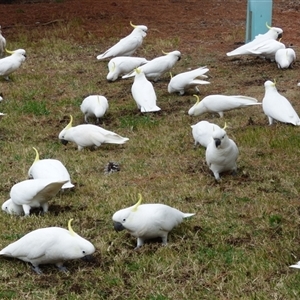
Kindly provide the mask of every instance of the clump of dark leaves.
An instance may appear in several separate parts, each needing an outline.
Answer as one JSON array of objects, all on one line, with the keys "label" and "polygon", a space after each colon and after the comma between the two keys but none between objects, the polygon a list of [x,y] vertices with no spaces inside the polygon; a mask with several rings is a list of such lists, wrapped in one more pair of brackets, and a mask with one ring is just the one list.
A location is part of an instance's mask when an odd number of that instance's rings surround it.
[{"label": "clump of dark leaves", "polygon": [[115,162],[110,162],[105,166],[104,171],[104,173],[107,175],[111,174],[111,173],[120,171],[120,167],[119,163]]}]

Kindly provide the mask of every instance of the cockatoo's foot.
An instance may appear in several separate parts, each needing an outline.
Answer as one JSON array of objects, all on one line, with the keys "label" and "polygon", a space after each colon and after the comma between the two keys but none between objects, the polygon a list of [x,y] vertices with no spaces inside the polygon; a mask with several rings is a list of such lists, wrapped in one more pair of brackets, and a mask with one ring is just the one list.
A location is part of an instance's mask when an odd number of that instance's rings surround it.
[{"label": "cockatoo's foot", "polygon": [[61,265],[57,265],[57,266],[59,270],[60,271],[65,273],[69,273],[69,272],[65,266]]},{"label": "cockatoo's foot", "polygon": [[40,275],[43,274],[42,270],[37,266],[32,265],[32,267],[33,271],[34,271],[38,274]]}]

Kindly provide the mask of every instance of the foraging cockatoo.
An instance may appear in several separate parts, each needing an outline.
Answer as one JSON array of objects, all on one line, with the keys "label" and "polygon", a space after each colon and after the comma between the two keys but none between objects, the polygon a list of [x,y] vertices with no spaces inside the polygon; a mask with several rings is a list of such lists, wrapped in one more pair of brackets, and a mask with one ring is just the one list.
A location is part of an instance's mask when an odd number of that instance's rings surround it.
[{"label": "foraging cockatoo", "polygon": [[192,116],[198,116],[202,114],[210,112],[211,113],[218,113],[221,118],[223,117],[225,111],[227,111],[235,109],[249,106],[254,105],[262,105],[256,99],[251,97],[238,95],[229,96],[225,95],[211,95],[207,96],[200,101],[199,97],[197,95],[193,95],[197,98],[197,102],[189,109],[188,114]]},{"label": "foraging cockatoo", "polygon": [[84,115],[85,122],[88,123],[88,118],[91,117],[96,118],[96,122],[99,123],[99,119],[104,116],[109,107],[109,105],[106,97],[99,95],[90,95],[83,100],[80,106],[81,111]]},{"label": "foraging cockatoo", "polygon": [[196,91],[199,92],[198,85],[206,84],[210,84],[210,82],[199,79],[202,78],[208,78],[208,76],[204,75],[205,73],[209,71],[209,69],[205,67],[201,67],[199,68],[194,70],[181,73],[171,78],[171,79],[168,85],[168,92],[170,93],[174,93],[176,92],[180,94],[180,95],[184,95],[185,91],[189,88],[191,87],[195,87]]},{"label": "foraging cockatoo", "polygon": [[215,129],[220,129],[220,127],[218,125],[211,123],[207,121],[201,121],[194,125],[191,125],[192,130],[192,134],[195,142],[195,146],[198,144],[206,148],[211,141],[213,140],[212,135]]},{"label": "foraging cockatoo", "polygon": [[147,35],[147,32],[148,28],[144,25],[133,25],[130,21],[130,25],[134,28],[132,32],[127,36],[123,38],[116,44],[103,53],[98,55],[97,58],[98,60],[102,60],[106,58],[120,56],[131,56],[143,42],[143,38]]},{"label": "foraging cockatoo", "polygon": [[184,213],[167,205],[161,204],[141,204],[142,197],[139,193],[139,201],[133,206],[115,212],[112,218],[115,230],[120,231],[125,229],[128,230],[131,235],[137,238],[137,244],[136,249],[142,246],[146,240],[161,237],[163,246],[167,244],[167,240],[168,234],[174,227],[182,222],[184,218],[188,218],[196,214],[192,213]]},{"label": "foraging cockatoo", "polygon": [[272,47],[268,46],[268,42],[271,40],[276,40],[282,37],[283,30],[281,28],[266,26],[270,29],[264,34],[260,34],[256,36],[254,40],[241,46],[236,49],[232,51],[227,53],[227,56],[244,55],[261,55],[258,53],[263,51],[261,50],[257,50],[261,47],[265,49],[265,52],[269,52]]},{"label": "foraging cockatoo", "polygon": [[220,173],[227,171],[232,171],[235,173],[237,170],[237,160],[239,153],[238,148],[236,144],[233,140],[228,138],[225,130],[226,124],[224,129],[216,127],[213,131],[212,138],[211,142],[207,145],[206,152],[206,162],[210,169],[213,173],[216,180],[220,182]]},{"label": "foraging cockatoo", "polygon": [[4,57],[5,53],[6,45],[6,39],[3,37],[1,29],[1,25],[0,28],[0,58]]},{"label": "foraging cockatoo", "polygon": [[68,181],[62,186],[62,190],[70,188],[73,188],[74,186],[71,182],[70,175],[65,166],[59,160],[55,159],[44,159],[40,160],[39,158],[39,154],[36,148],[32,148],[35,150],[36,154],[35,160],[31,166],[28,171],[28,177],[31,179],[51,179],[57,181]]},{"label": "foraging cockatoo", "polygon": [[67,180],[60,181],[52,179],[28,179],[30,180],[25,180],[18,183],[13,186],[10,191],[10,199],[4,202],[2,206],[2,210],[10,214],[15,214],[19,215],[23,213],[27,216],[30,214],[30,209],[34,207],[42,207],[44,213],[48,212],[48,208],[49,206],[48,202],[58,193]]},{"label": "foraging cockatoo", "polygon": [[9,75],[18,69],[25,60],[26,58],[26,51],[23,49],[16,49],[18,50],[10,51],[6,50],[6,52],[10,53],[12,55],[0,59],[0,76],[2,76],[7,80],[9,80]]},{"label": "foraging cockatoo", "polygon": [[119,56],[121,57],[116,57],[111,59],[108,64],[109,74],[108,72],[107,79],[109,81],[114,81],[118,79],[118,77],[128,73],[132,71],[136,68],[148,62],[148,60],[144,58],[137,57]]},{"label": "foraging cockatoo", "polygon": [[262,107],[264,112],[267,116],[269,121],[269,125],[272,125],[274,120],[276,120],[285,123],[290,123],[294,125],[300,125],[300,120],[298,115],[291,104],[287,98],[278,93],[274,82],[269,80],[264,83],[265,89],[265,93],[264,97],[262,101]]},{"label": "foraging cockatoo", "polygon": [[0,251],[0,255],[7,257],[16,258],[31,264],[34,271],[39,274],[43,274],[38,265],[45,264],[55,264],[62,272],[67,272],[66,267],[62,264],[66,261],[83,258],[90,258],[95,251],[94,245],[74,232],[71,226],[72,218],[68,223],[68,230],[58,227],[52,227],[42,228],[29,232],[18,240],[10,244]]},{"label": "foraging cockatoo", "polygon": [[119,135],[111,131],[109,131],[98,126],[90,124],[83,124],[72,127],[73,118],[74,117],[70,116],[70,121],[68,125],[60,132],[58,137],[65,146],[69,142],[73,142],[77,144],[79,151],[86,147],[93,147],[98,148],[102,143],[119,144],[123,144],[129,140],[128,138]]},{"label": "foraging cockatoo", "polygon": [[155,112],[161,110],[156,104],[157,98],[153,85],[145,76],[144,72],[138,68],[135,72],[135,76],[134,81],[131,88],[131,92],[134,99],[137,105],[141,112]]},{"label": "foraging cockatoo", "polygon": [[295,51],[291,48],[288,48],[284,49],[280,49],[276,52],[275,56],[275,60],[277,65],[279,69],[290,68],[292,68],[293,63],[296,61],[296,55]]},{"label": "foraging cockatoo", "polygon": [[[152,80],[156,82],[162,75],[170,70],[176,63],[178,61],[181,59],[181,54],[178,50],[167,53],[163,52],[166,55],[158,57],[157,57],[153,59],[147,63],[139,67],[140,70],[144,73],[147,78],[147,79]],[[122,76],[122,78],[127,78],[132,77],[136,75],[136,70],[134,70],[134,71],[126,75]]]}]

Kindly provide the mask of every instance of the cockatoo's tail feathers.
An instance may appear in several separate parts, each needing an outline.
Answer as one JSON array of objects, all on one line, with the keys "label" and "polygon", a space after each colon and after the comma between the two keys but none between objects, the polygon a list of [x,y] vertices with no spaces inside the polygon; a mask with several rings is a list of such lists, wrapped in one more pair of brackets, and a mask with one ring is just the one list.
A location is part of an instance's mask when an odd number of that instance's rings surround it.
[{"label": "cockatoo's tail feathers", "polygon": [[150,109],[147,108],[147,109],[143,107],[141,107],[141,112],[154,112],[162,110],[161,109],[161,108],[155,105],[155,106]]},{"label": "cockatoo's tail feathers", "polygon": [[184,213],[183,216],[183,218],[187,218],[191,217],[195,215],[195,213]]},{"label": "cockatoo's tail feathers", "polygon": [[138,208],[142,201],[142,196],[140,193],[138,194],[139,198],[138,202],[136,203],[132,209],[133,212],[137,211]]},{"label": "cockatoo's tail feathers", "polygon": [[73,230],[71,226],[71,224],[73,220],[74,219],[70,219],[68,222],[68,229],[71,235],[73,236],[77,235],[76,234]]},{"label": "cockatoo's tail feathers", "polygon": [[39,155],[38,150],[34,147],[33,146],[34,151],[35,149],[36,155],[34,162],[40,161],[39,160]]}]

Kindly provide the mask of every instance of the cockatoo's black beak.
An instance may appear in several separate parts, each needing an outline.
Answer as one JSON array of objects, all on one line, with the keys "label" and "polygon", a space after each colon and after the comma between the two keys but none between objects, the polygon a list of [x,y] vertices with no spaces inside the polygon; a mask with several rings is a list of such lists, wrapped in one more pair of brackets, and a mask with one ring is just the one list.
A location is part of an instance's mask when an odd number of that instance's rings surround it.
[{"label": "cockatoo's black beak", "polygon": [[217,138],[215,139],[214,139],[216,147],[220,146],[221,142],[221,140]]},{"label": "cockatoo's black beak", "polygon": [[278,36],[278,39],[282,38],[282,34],[281,32]]},{"label": "cockatoo's black beak", "polygon": [[118,222],[114,222],[114,229],[117,231],[121,231],[125,229],[125,227],[121,224],[123,223]]},{"label": "cockatoo's black beak", "polygon": [[60,140],[63,145],[65,145],[69,142],[66,140],[62,139]]}]

